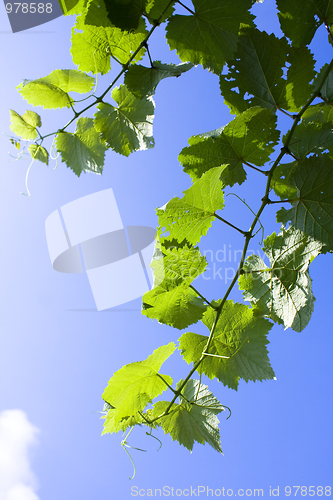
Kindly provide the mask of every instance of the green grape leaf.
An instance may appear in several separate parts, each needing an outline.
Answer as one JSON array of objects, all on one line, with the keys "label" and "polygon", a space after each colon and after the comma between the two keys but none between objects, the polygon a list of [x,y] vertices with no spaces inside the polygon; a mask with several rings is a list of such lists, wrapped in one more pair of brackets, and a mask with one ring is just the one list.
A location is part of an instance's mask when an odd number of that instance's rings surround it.
[{"label": "green grape leaf", "polygon": [[10,128],[15,134],[23,139],[28,140],[32,140],[36,138],[38,134],[37,133],[36,127],[41,127],[41,120],[40,116],[36,113],[32,111],[28,110],[21,116],[16,111],[10,110],[11,123]]},{"label": "green grape leaf", "polygon": [[168,0],[147,0],[146,8],[146,12],[148,16],[148,20],[154,24],[154,21],[158,21],[161,23],[167,20],[171,16],[174,11],[174,6],[173,6],[176,2],[176,0],[169,6],[167,5],[171,2]]},{"label": "green grape leaf", "polygon": [[16,87],[23,97],[31,104],[35,106],[42,106],[46,109],[51,109],[69,107],[73,101],[67,92],[88,93],[94,85],[94,79],[86,74],[76,70],[55,70],[46,77],[30,81],[26,80]]},{"label": "green grape leaf", "polygon": [[87,2],[87,0],[58,0],[62,11],[65,16],[72,15],[77,14],[75,15],[80,15],[86,6]]},{"label": "green grape leaf", "polygon": [[300,231],[291,227],[287,230],[283,229],[279,236],[274,233],[265,240],[263,249],[270,262],[269,268],[259,256],[252,255],[246,259],[244,266],[245,274],[239,277],[239,288],[244,291],[244,300],[250,301],[255,308],[256,313],[270,317],[275,321],[284,324],[285,328],[291,328],[298,332],[302,331],[307,325],[311,317],[315,299],[312,293],[312,283],[308,271],[309,264],[321,249],[321,244]]},{"label": "green grape leaf", "polygon": [[314,80],[316,73],[314,68],[315,62],[313,55],[307,47],[288,47],[287,65],[290,65],[287,72],[287,76],[280,101],[281,105],[280,107],[288,110],[292,112],[298,112],[311,96],[314,90],[314,86],[311,82]]},{"label": "green grape leaf", "polygon": [[140,20],[145,8],[146,0],[104,0],[108,18],[114,26],[123,30],[128,31],[135,30],[138,28]]},{"label": "green grape leaf", "polygon": [[79,177],[82,172],[88,171],[101,174],[103,170],[105,150],[105,146],[101,143],[99,133],[95,130],[92,118],[79,118],[77,122],[77,127],[74,134],[65,132],[56,134],[56,146],[61,155],[62,161],[66,163],[68,167],[72,169],[75,174]]},{"label": "green grape leaf", "polygon": [[333,123],[333,100],[332,103],[328,103],[324,102],[311,106],[306,110],[302,116],[302,122],[305,124],[314,124],[318,126],[321,125],[327,126],[327,122]]},{"label": "green grape leaf", "polygon": [[[240,377],[246,381],[267,380],[275,377],[269,361],[266,345],[268,344],[267,335],[272,325],[267,319],[254,316],[253,310],[243,304],[226,301],[214,331],[214,336],[207,353],[197,370],[200,374],[205,373],[210,379],[217,378],[225,385],[237,391]],[[179,338],[181,353],[187,363],[196,363],[200,359],[208,341],[208,336],[187,332]],[[216,311],[210,307],[201,319],[211,332],[216,316]],[[214,304],[219,305],[220,301]]]},{"label": "green grape leaf", "polygon": [[[273,34],[269,35],[265,32],[261,32],[255,29],[243,28],[240,34],[238,46],[234,59],[228,62],[229,73],[220,76],[220,88],[226,104],[230,107],[232,113],[238,114],[252,106],[258,106],[275,110],[279,108],[286,109],[290,111],[298,111],[312,95],[313,87],[311,83],[315,75],[313,56],[305,46],[299,49],[289,46],[285,38],[279,39]],[[289,65],[286,78],[283,78],[283,69],[287,67]]]},{"label": "green grape leaf", "polygon": [[29,152],[32,157],[33,158],[42,162],[48,165],[49,158],[49,154],[47,150],[43,147],[39,145],[33,144],[31,144],[28,149]]},{"label": "green grape leaf", "polygon": [[175,344],[171,342],[167,345],[162,346],[155,350],[146,360],[125,365],[112,376],[102,396],[105,401],[112,405],[115,409],[110,411],[114,412],[111,417],[114,425],[122,421],[123,418],[135,416],[137,412],[142,412],[148,403],[167,389],[167,384],[172,385],[172,378],[167,375],[160,375],[159,371],[162,365],[170,355],[174,352],[176,348]]},{"label": "green grape leaf", "polygon": [[[162,417],[158,421],[165,433],[170,435],[174,441],[176,440],[182,445],[191,451],[195,441],[201,444],[209,443],[216,451],[222,453],[217,414],[224,410],[224,408],[210,391],[206,385],[200,384],[199,380],[190,379],[182,390],[183,397],[180,396],[180,404],[173,404],[168,414]],[[165,412],[170,404],[166,400],[155,403],[153,410],[154,419]]]},{"label": "green grape leaf", "polygon": [[[322,153],[327,149],[331,154],[333,151],[333,134],[332,123],[329,122],[323,123],[314,122],[313,119],[317,119],[317,116],[312,119],[308,112],[305,117],[305,120],[299,123],[295,130],[290,144],[288,149],[296,158],[300,160],[305,158],[309,154],[313,153],[317,155]],[[287,135],[282,138],[284,143]]]},{"label": "green grape leaf", "polygon": [[166,38],[171,50],[176,49],[181,60],[185,62],[188,61],[196,65],[201,64],[203,68],[207,68],[217,74],[221,73],[224,63],[231,58],[236,49],[240,24],[252,25],[253,15],[248,12],[251,7],[251,0],[225,0],[217,2],[214,0],[192,0],[195,10],[191,16],[175,15],[170,18],[166,30],[167,31]]},{"label": "green grape leaf", "polygon": [[189,146],[182,150],[178,158],[184,167],[184,171],[190,175],[193,180],[200,178],[203,173],[212,168],[223,164],[227,165],[222,174],[221,178],[226,185],[233,186],[236,182],[240,184],[246,180],[246,174],[242,165],[247,162],[260,166],[264,166],[278,141],[280,133],[276,128],[276,117],[270,110],[257,107],[252,107],[231,121],[227,126],[207,134],[194,136],[189,139]]},{"label": "green grape leaf", "polygon": [[172,64],[163,64],[159,61],[153,61],[153,67],[148,68],[141,65],[133,65],[126,71],[124,82],[126,86],[136,98],[141,99],[147,96],[152,96],[155,92],[158,83],[165,78],[170,77],[178,77],[183,73],[190,70],[194,65],[190,63],[183,63],[178,65]]},{"label": "green grape leaf", "polygon": [[[333,67],[330,71],[323,84],[320,91],[321,96],[327,104],[333,102]],[[325,64],[321,69],[317,76],[317,77],[315,81],[316,87],[320,85],[322,83],[322,79],[324,78],[326,71],[328,68],[328,64]]]},{"label": "green grape leaf", "polygon": [[126,429],[135,425],[145,423],[145,421],[139,413],[128,417],[125,417],[120,420],[117,419],[117,412],[114,408],[109,410],[106,416],[101,418],[105,418],[105,421],[103,425],[103,430],[102,435],[109,433],[116,433],[120,431],[125,431]]},{"label": "green grape leaf", "polygon": [[331,0],[277,0],[277,5],[279,10],[278,14],[282,31],[292,42],[296,46],[308,45],[311,41],[318,27],[325,21],[329,26],[333,21],[333,6]]},{"label": "green grape leaf", "polygon": [[169,325],[179,329],[185,328],[191,324],[198,322],[207,308],[202,299],[198,297],[196,292],[190,286],[194,279],[204,272],[207,265],[207,261],[200,253],[199,249],[191,247],[186,244],[182,246],[172,246],[168,247],[161,245],[164,257],[153,260],[152,265],[154,272],[154,278],[157,277],[156,282],[151,290],[145,293],[143,297],[143,307],[142,314],[152,319],[156,319],[161,323]]},{"label": "green grape leaf", "polygon": [[297,166],[297,162],[293,162],[286,164],[279,164],[275,170],[274,170],[271,182],[271,188],[273,188],[277,196],[284,200],[287,199],[297,199],[297,189],[294,184],[292,180],[292,175],[294,171]]},{"label": "green grape leaf", "polygon": [[293,181],[298,190],[297,200],[292,203],[292,207],[288,210],[283,208],[277,212],[277,220],[285,225],[290,221],[292,226],[308,234],[323,245],[321,252],[333,251],[333,161],[328,154],[323,154],[318,157],[314,156],[303,160],[299,163],[292,176]]},{"label": "green grape leaf", "polygon": [[112,92],[112,96],[119,106],[114,108],[112,105],[101,103],[97,106],[99,111],[95,115],[94,121],[96,130],[101,133],[101,137],[108,147],[123,155],[127,156],[134,151],[142,150],[146,150],[154,147],[153,131],[154,103],[152,97],[140,100],[135,97],[123,84],[119,88],[115,88]]},{"label": "green grape leaf", "polygon": [[200,241],[201,236],[205,235],[215,219],[215,211],[223,209],[224,205],[223,191],[222,190],[223,184],[219,179],[224,168],[223,166],[212,169],[207,172],[188,189],[184,192],[184,196],[181,198],[176,197],[169,201],[164,208],[156,210],[159,218],[159,234],[170,232],[170,238],[174,238],[181,243],[184,239],[191,244],[194,245]]},{"label": "green grape leaf", "polygon": [[111,55],[115,57],[121,64],[126,64],[136,51],[140,48],[133,59],[133,62],[139,61],[144,54],[145,49],[139,47],[145,39],[148,33],[145,27],[145,20],[141,18],[137,29],[133,32],[122,31],[121,29],[114,26],[107,17],[107,12],[104,4],[102,0],[93,0],[90,4],[87,13],[83,14],[77,18],[76,24],[73,28],[72,33],[72,43],[71,52],[73,61],[82,71],[87,72],[106,74],[111,70],[110,59]]}]

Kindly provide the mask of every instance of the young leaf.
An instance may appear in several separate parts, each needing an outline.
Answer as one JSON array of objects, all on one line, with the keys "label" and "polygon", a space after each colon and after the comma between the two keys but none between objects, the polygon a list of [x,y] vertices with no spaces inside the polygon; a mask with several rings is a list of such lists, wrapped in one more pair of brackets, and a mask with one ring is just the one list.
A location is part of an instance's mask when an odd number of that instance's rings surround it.
[{"label": "young leaf", "polygon": [[96,130],[101,133],[101,137],[108,147],[123,155],[127,156],[134,151],[150,149],[154,146],[153,132],[154,102],[152,97],[140,100],[135,97],[123,84],[119,88],[115,88],[112,92],[112,96],[119,106],[114,108],[112,105],[101,103],[97,106],[99,110],[95,115],[94,121]]},{"label": "young leaf", "polygon": [[193,280],[205,270],[207,263],[205,257],[202,256],[198,248],[194,248],[185,244],[182,246],[167,247],[162,244],[162,249],[164,257],[153,262],[155,272],[155,276],[159,277],[163,274],[164,280],[157,279],[158,284],[143,296],[143,307],[142,314],[152,319],[156,319],[161,323],[169,325],[179,329],[185,328],[189,325],[198,322],[207,308],[204,303],[190,287]]},{"label": "young leaf", "polygon": [[46,77],[31,81],[26,80],[16,87],[23,97],[31,104],[35,106],[42,106],[46,109],[52,109],[65,107],[69,107],[72,100],[67,92],[87,93],[91,90],[94,84],[94,79],[86,74],[76,70],[55,70]]},{"label": "young leaf", "polygon": [[[232,113],[238,114],[252,106],[258,106],[275,110],[279,108],[286,109],[290,111],[298,111],[312,94],[313,88],[310,82],[315,77],[313,56],[306,47],[298,49],[289,46],[285,38],[279,39],[273,34],[269,35],[265,32],[261,32],[255,29],[243,28],[240,34],[238,46],[234,59],[228,62],[229,71],[227,75],[220,75],[220,88],[226,104],[230,107]],[[283,68],[286,68],[286,63],[290,64],[286,79],[283,78]]]},{"label": "young leaf", "polygon": [[257,255],[252,255],[245,261],[244,268],[245,274],[239,277],[239,288],[244,291],[244,300],[250,301],[255,308],[256,314],[265,315],[280,323],[284,324],[285,328],[290,327],[298,332],[302,331],[310,320],[314,305],[314,297],[312,293],[312,283],[308,272],[308,268],[311,261],[319,252],[321,248],[321,244],[315,241],[307,235],[291,227],[278,234],[274,233],[265,240],[263,249],[270,261],[270,267],[267,267],[263,260]]},{"label": "young leaf", "polygon": [[23,139],[28,140],[32,140],[36,138],[38,134],[37,133],[36,127],[41,127],[41,120],[40,116],[36,113],[32,111],[27,110],[22,116],[10,109],[11,123],[10,128],[15,134]]},{"label": "young leaf", "polygon": [[[72,32],[72,43],[71,52],[74,64],[78,65],[80,70],[87,72],[106,74],[111,70],[110,59],[111,55],[115,57],[121,64],[126,64],[130,58],[144,40],[148,33],[145,28],[145,21],[141,18],[137,30],[133,32],[122,31],[121,29],[114,26],[107,17],[107,12],[103,0],[93,0],[90,4],[87,12],[78,17]],[[132,62],[140,60],[145,52],[143,47],[136,55]]]},{"label": "young leaf", "polygon": [[319,26],[324,22],[331,26],[333,19],[333,8],[331,0],[277,0],[277,5],[279,10],[278,14],[282,31],[292,42],[296,46],[307,45],[311,42],[314,35]]},{"label": "young leaf", "polygon": [[172,385],[172,378],[167,375],[160,375],[159,371],[162,365],[169,356],[173,353],[176,348],[175,344],[171,342],[167,345],[162,346],[155,350],[146,360],[125,365],[112,376],[102,396],[105,401],[115,407],[112,416],[114,424],[121,422],[123,418],[135,416],[137,412],[143,411],[146,405],[168,388],[167,384]]},{"label": "young leaf", "polygon": [[[225,303],[214,332],[214,336],[208,351],[197,370],[200,374],[204,373],[211,379],[216,377],[225,385],[233,389],[237,390],[240,378],[249,381],[273,379],[275,375],[271,367],[266,346],[269,342],[266,337],[272,325],[268,320],[254,316],[253,310],[243,304],[234,303],[230,300]],[[180,343],[181,354],[187,363],[196,363],[200,359],[208,341],[208,336],[187,332],[179,339]],[[217,313],[210,307],[202,318],[203,323],[211,330]]]},{"label": "young leaf", "polygon": [[276,128],[276,116],[269,110],[254,106],[238,116],[226,126],[211,133],[192,137],[189,140],[190,146],[183,149],[178,158],[184,167],[184,171],[190,175],[193,180],[200,178],[203,173],[212,168],[223,164],[228,165],[223,172],[221,178],[226,185],[232,186],[236,183],[242,184],[247,177],[242,165],[245,161],[260,166],[264,166],[278,141],[280,133]]},{"label": "young leaf", "polygon": [[105,421],[103,425],[103,430],[102,435],[109,433],[116,433],[120,431],[125,431],[126,429],[135,425],[145,423],[145,421],[138,412],[134,415],[127,417],[122,418],[121,420],[117,420],[117,412],[114,408],[109,410],[106,416],[101,418],[105,418]]},{"label": "young leaf", "polygon": [[170,232],[170,238],[174,238],[181,243],[184,239],[191,244],[194,245],[200,241],[202,235],[206,235],[208,230],[215,219],[215,211],[223,209],[224,205],[222,188],[224,184],[220,181],[220,177],[225,167],[223,166],[211,169],[207,172],[188,189],[184,192],[184,196],[180,199],[176,197],[169,201],[165,207],[156,211],[159,218],[159,224],[160,228],[159,233],[166,232]]},{"label": "young leaf", "polygon": [[[167,415],[157,421],[161,426],[165,433],[170,434],[172,438],[191,451],[195,441],[201,444],[209,443],[217,452],[222,453],[217,414],[225,410],[219,402],[209,390],[206,385],[200,384],[199,380],[190,379],[182,390],[183,397],[180,396],[180,404],[174,404]],[[153,417],[155,418],[163,413],[169,405],[165,400],[155,403],[153,410]]]},{"label": "young leaf", "polygon": [[163,79],[169,77],[178,77],[183,73],[189,70],[194,66],[190,63],[183,63],[178,65],[172,64],[163,64],[159,61],[153,61],[153,67],[148,68],[141,65],[133,65],[126,71],[124,82],[126,86],[136,98],[140,99],[153,95],[159,82]]},{"label": "young leaf", "polygon": [[104,163],[105,147],[100,140],[99,133],[95,130],[92,118],[79,118],[77,122],[77,127],[74,134],[65,132],[56,134],[56,146],[61,155],[62,161],[66,163],[67,167],[71,168],[79,178],[81,172],[85,172],[89,171],[100,174],[102,173]]},{"label": "young leaf", "polygon": [[328,154],[322,154],[318,157],[314,156],[305,159],[299,162],[291,177],[298,190],[297,200],[292,203],[292,207],[288,210],[283,208],[277,212],[277,220],[286,225],[290,220],[292,226],[306,233],[323,245],[321,252],[333,251],[333,161]]},{"label": "young leaf", "polygon": [[248,11],[251,7],[251,0],[225,0],[218,2],[215,0],[192,0],[195,10],[194,15],[175,15],[170,18],[166,30],[167,31],[166,38],[171,50],[176,49],[180,59],[185,62],[189,61],[196,65],[199,64],[217,74],[221,73],[224,63],[231,58],[236,49],[239,29],[241,23],[248,25],[252,25],[253,15]]},{"label": "young leaf", "polygon": [[32,157],[33,158],[42,162],[48,165],[49,155],[48,151],[43,147],[39,145],[33,144],[31,144],[28,149],[29,152]]}]

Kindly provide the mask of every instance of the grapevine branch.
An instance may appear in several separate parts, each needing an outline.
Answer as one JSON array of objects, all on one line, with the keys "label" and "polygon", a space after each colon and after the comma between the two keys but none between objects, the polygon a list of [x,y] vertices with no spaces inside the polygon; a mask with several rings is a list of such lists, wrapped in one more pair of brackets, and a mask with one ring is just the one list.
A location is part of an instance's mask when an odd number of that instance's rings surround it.
[{"label": "grapevine branch", "polygon": [[[80,111],[76,112],[71,104],[71,107],[75,117],[69,120],[65,126],[61,128],[54,132],[42,136],[39,133],[41,142],[42,143],[45,138],[53,135],[65,132],[66,128],[76,120],[80,116],[98,103],[102,103],[105,96],[111,90],[121,77],[128,69],[130,65],[140,51],[144,48],[148,49],[148,41],[155,30],[160,25],[164,15],[167,11],[171,5],[175,3],[175,0],[170,0],[148,33],[146,37],[140,44],[125,64],[123,64],[121,70],[112,82],[99,97],[92,95],[88,97],[95,97],[95,100]],[[180,2],[179,2],[185,9],[189,9]],[[148,51],[148,56],[151,61],[150,55]]]},{"label": "grapevine branch", "polygon": [[205,347],[199,360],[194,365],[189,373],[180,385],[170,403],[164,412],[159,416],[150,421],[150,424],[168,414],[172,406],[183,389],[192,376],[197,370],[207,354],[213,340],[217,324],[227,299],[239,277],[243,272],[243,267],[249,244],[258,221],[265,207],[270,204],[269,195],[273,173],[286,153],[288,155],[288,147],[294,134],[296,127],[302,116],[307,109],[318,96],[323,85],[333,67],[333,58],[325,72],[321,81],[316,90],[308,100],[298,114],[293,117],[294,123],[286,136],[284,144],[277,158],[271,168],[268,172],[265,193],[262,199],[262,203],[256,215],[255,216],[248,232],[244,234],[245,240],[241,259],[236,273],[223,298],[216,310],[216,315]]}]

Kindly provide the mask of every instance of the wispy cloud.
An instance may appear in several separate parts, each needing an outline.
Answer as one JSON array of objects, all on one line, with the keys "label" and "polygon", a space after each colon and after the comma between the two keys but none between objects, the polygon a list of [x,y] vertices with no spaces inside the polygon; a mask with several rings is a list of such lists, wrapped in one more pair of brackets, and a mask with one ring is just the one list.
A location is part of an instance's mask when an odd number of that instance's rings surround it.
[{"label": "wispy cloud", "polygon": [[0,500],[40,500],[36,493],[37,485],[35,476],[32,471],[30,463],[29,452],[31,445],[35,444],[37,440],[38,429],[30,423],[25,412],[17,409],[15,410],[7,410],[0,412]]}]

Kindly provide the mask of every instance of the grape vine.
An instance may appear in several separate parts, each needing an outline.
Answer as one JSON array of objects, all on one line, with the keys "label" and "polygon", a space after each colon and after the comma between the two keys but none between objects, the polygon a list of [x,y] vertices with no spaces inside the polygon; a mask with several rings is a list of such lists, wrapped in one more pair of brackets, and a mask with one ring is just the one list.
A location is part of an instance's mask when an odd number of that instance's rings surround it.
[{"label": "grape vine", "polygon": [[[263,381],[275,378],[268,356],[267,335],[275,322],[300,333],[310,321],[314,306],[309,266],[317,255],[333,251],[333,59],[316,72],[314,56],[308,47],[318,28],[327,30],[328,42],[332,45],[333,4],[327,0],[276,0],[283,37],[279,38],[258,29],[251,11],[254,0],[194,0],[186,2],[161,0],[80,0],[71,10],[62,2],[64,14],[78,16],[72,34],[72,59],[78,69],[52,71],[50,75],[31,81],[25,80],[16,88],[30,105],[48,108],[71,108],[74,117],[54,132],[41,135],[41,116],[31,109],[21,115],[11,110],[11,129],[17,136],[11,140],[18,150],[22,141],[34,141],[27,148],[32,159],[48,164],[50,154],[44,146],[47,138],[54,137],[53,146],[66,164],[78,176],[89,170],[102,175],[105,153],[109,149],[123,155],[153,147],[154,92],[162,79],[180,76],[198,64],[219,76],[221,93],[234,118],[227,126],[192,137],[180,153],[179,160],[192,182],[182,198],[175,197],[157,211],[159,223],[153,260],[154,287],[143,296],[142,315],[182,331],[200,321],[207,329],[206,335],[188,331],[180,336],[178,347],[174,342],[161,346],[144,360],[127,364],[114,373],[104,391],[104,434],[130,430],[137,425],[147,426],[151,433],[157,426],[191,451],[195,443],[208,444],[222,454],[218,414],[227,409],[202,382],[203,375],[237,391],[239,380]],[[197,246],[216,220],[232,228],[244,237],[244,245],[237,271],[223,297],[216,299],[207,298],[192,285],[194,279],[205,272],[208,263]],[[265,191],[257,195],[261,202],[248,229],[240,228],[220,215],[225,205],[224,189],[246,182],[246,167],[266,177]],[[266,237],[263,246],[269,266],[256,254],[246,258],[251,239],[262,229],[260,218],[265,208],[284,205],[276,214],[281,230]],[[177,65],[152,60],[149,48],[152,33],[164,25],[169,50],[176,49],[181,62]],[[178,349],[191,370],[175,384],[171,376],[160,373],[161,366]],[[108,74],[113,61],[122,69],[99,97],[94,94],[95,79],[87,74]],[[282,138],[277,126],[277,115],[280,111],[290,119],[291,126]],[[228,297],[237,283],[247,304],[234,302]],[[79,101],[70,96],[72,92],[89,94]],[[150,67],[137,64],[146,53]],[[167,390],[171,392],[169,400],[156,400]],[[85,116],[92,107],[98,107],[93,119]],[[78,112],[77,105],[87,99],[92,101]],[[106,96],[110,91],[116,106],[106,102]],[[76,121],[76,132],[66,130]],[[123,76],[123,84],[115,86]],[[127,447],[127,435],[122,444]]]}]

